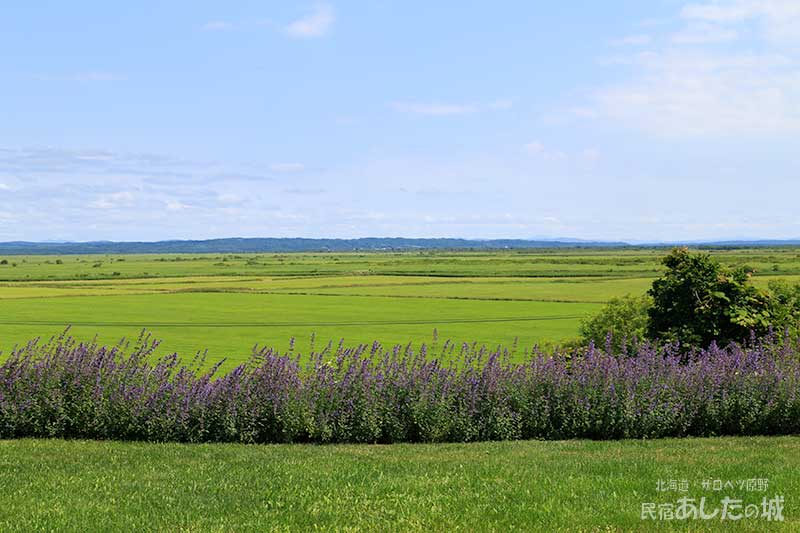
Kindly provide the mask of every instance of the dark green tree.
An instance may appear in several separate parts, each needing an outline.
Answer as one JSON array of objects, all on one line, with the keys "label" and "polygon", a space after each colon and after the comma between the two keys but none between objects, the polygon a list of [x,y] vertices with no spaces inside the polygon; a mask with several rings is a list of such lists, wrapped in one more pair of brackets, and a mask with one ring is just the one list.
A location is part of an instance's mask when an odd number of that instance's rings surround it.
[{"label": "dark green tree", "polygon": [[772,321],[771,310],[773,306],[769,294],[753,286],[750,279],[752,271],[745,267],[730,270],[705,253],[691,253],[685,248],[676,248],[662,260],[667,269],[664,275],[655,281],[649,291],[653,304],[649,310],[647,332],[649,337],[670,341],[680,341],[683,345],[704,347],[715,341],[719,344],[746,340],[752,332],[761,336],[768,331]]},{"label": "dark green tree", "polygon": [[783,280],[778,280],[774,281],[770,281],[768,286],[771,300],[771,311],[772,324],[775,331],[780,334],[788,332],[791,338],[796,338],[800,337],[800,285],[796,284],[790,284]]}]

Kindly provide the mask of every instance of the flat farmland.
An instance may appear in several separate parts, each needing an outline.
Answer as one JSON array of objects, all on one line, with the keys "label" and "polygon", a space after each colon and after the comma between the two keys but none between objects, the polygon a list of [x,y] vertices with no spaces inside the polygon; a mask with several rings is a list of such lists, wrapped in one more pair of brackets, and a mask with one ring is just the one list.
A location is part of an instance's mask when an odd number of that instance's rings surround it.
[{"label": "flat farmland", "polygon": [[[296,337],[296,350],[307,351],[313,333],[317,347],[342,340],[349,345],[377,340],[385,344],[431,342],[435,328],[441,340],[511,346],[517,339],[520,349],[537,344],[550,345],[576,338],[581,319],[598,311],[611,298],[631,294],[643,294],[660,271],[661,249],[577,250],[307,254],[242,254],[86,256],[8,256],[0,267],[0,349],[7,353],[13,346],[35,337],[51,337],[71,325],[73,334],[82,340],[97,336],[104,344],[136,336],[144,328],[163,341],[161,352],[176,351],[187,356],[208,348],[210,361],[226,358],[230,365],[245,360],[255,344],[288,349],[289,338]],[[725,263],[756,268],[756,284],[765,285],[770,279],[800,280],[800,250],[789,248],[713,251]]]}]

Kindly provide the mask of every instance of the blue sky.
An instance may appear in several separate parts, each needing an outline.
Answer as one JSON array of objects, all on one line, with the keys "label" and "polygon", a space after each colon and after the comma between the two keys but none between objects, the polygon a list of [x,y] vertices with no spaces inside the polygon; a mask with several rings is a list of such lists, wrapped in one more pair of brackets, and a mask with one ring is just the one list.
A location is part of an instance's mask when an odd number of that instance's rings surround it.
[{"label": "blue sky", "polygon": [[507,238],[565,237],[646,241],[740,238],[800,238],[800,3],[795,0],[635,0],[541,2],[295,1],[47,2],[5,1],[0,12],[0,240],[147,240],[241,236],[338,237],[377,236]]}]

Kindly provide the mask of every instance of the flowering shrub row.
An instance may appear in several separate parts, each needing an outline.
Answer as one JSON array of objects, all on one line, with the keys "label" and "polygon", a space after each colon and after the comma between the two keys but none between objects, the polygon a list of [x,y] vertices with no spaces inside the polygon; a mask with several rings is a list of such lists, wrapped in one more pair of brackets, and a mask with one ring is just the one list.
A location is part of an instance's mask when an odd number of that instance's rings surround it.
[{"label": "flowering shrub row", "polygon": [[472,441],[502,439],[603,439],[800,433],[800,349],[796,344],[771,338],[745,346],[713,347],[687,355],[672,347],[638,346],[636,353],[618,357],[592,346],[573,354],[533,352],[523,363],[512,363],[506,349],[489,350],[473,345],[455,346],[448,341],[435,350],[363,345],[355,348],[329,347],[302,357],[265,348],[253,354],[250,362],[220,376],[217,367],[204,371],[200,359],[184,365],[175,354],[158,360],[152,355],[158,344],[145,337],[131,347],[105,347],[64,336],[46,343],[32,342],[10,354],[0,366],[0,438],[49,437],[198,442],[228,441],[262,443],[287,442],[365,442]]}]

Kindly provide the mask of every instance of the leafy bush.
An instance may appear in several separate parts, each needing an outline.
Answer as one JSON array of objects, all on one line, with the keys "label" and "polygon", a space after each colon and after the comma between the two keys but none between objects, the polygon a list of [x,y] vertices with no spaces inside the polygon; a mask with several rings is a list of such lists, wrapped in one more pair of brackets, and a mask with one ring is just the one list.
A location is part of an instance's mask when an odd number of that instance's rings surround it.
[{"label": "leafy bush", "polygon": [[688,346],[707,346],[713,341],[723,344],[748,338],[751,334],[764,335],[773,324],[771,310],[773,306],[768,293],[753,286],[750,282],[751,272],[746,268],[728,269],[705,253],[691,253],[685,248],[676,248],[661,261],[668,269],[662,277],[654,281],[649,293],[654,302],[649,311],[649,318],[647,331],[649,338],[680,342]]},{"label": "leafy bush", "polygon": [[771,330],[789,333],[792,338],[800,338],[800,285],[791,285],[783,281],[771,281],[767,292],[751,285],[751,272],[746,267],[728,269],[705,253],[691,254],[685,247],[674,250],[662,260],[668,269],[662,277],[654,281],[646,296],[639,297],[629,296],[613,299],[596,315],[582,321],[580,328],[581,339],[567,345],[573,347],[592,342],[596,345],[606,346],[606,337],[610,335],[612,344],[607,347],[616,352],[634,353],[636,340],[647,339],[654,342],[678,342],[688,349],[708,346],[712,341],[721,344],[744,341],[752,335],[763,336]]},{"label": "leafy bush", "polygon": [[610,348],[615,352],[628,352],[633,350],[637,342],[646,338],[646,334],[648,322],[648,312],[653,303],[649,296],[627,296],[612,299],[598,314],[583,320],[579,327],[582,343],[587,344],[591,342],[598,346],[606,346],[607,339],[611,341]]},{"label": "leafy bush", "polygon": [[[488,351],[475,345],[444,343],[434,358],[424,345],[418,352],[398,346],[387,349],[377,343],[350,348],[327,348],[304,358],[266,348],[253,354],[251,362],[217,377],[217,367],[201,372],[202,360],[183,365],[175,354],[152,361],[157,344],[144,337],[131,348],[81,343],[65,337],[41,345],[35,341],[12,353],[0,367],[0,438],[45,437],[197,442],[374,442],[471,441],[503,439],[644,438],[721,435],[790,434],[800,433],[800,346],[770,338],[745,347],[735,344],[682,354],[673,346],[638,345],[636,357],[620,358],[590,346],[578,354],[534,352],[523,364],[510,363],[507,350]],[[459,361],[444,366],[443,358]]]},{"label": "leafy bush", "polygon": [[793,337],[800,337],[800,285],[792,285],[782,280],[769,282],[770,308],[772,326],[776,331],[787,332]]}]

